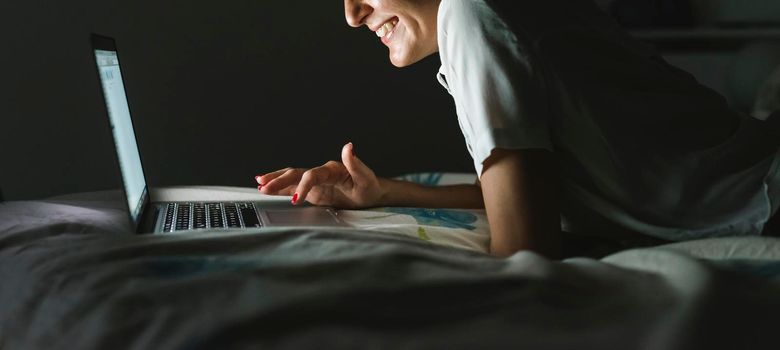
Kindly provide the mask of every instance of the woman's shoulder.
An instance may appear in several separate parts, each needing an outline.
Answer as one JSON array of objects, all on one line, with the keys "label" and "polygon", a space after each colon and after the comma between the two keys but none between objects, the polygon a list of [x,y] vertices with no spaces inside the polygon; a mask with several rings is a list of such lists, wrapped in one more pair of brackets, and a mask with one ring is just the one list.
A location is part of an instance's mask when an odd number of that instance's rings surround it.
[{"label": "woman's shoulder", "polygon": [[497,0],[442,0],[440,5],[439,18],[439,28],[462,29],[466,30],[498,28],[522,33],[532,38],[538,37],[552,29],[577,26],[582,17],[597,17],[601,11],[592,0],[547,0],[539,1]]},{"label": "woman's shoulder", "polygon": [[501,18],[500,14],[502,10],[501,6],[498,6],[496,1],[486,0],[442,0],[439,11],[443,12],[445,19],[451,19],[468,22],[476,24],[483,23],[489,23]]},{"label": "woman's shoulder", "polygon": [[438,24],[440,29],[446,34],[456,32],[462,35],[472,36],[499,28],[504,29],[506,28],[503,18],[499,15],[493,1],[483,0],[442,0],[439,11]]},{"label": "woman's shoulder", "polygon": [[485,5],[487,2],[484,0],[441,0],[441,6],[450,9],[455,9],[459,10],[466,9],[470,9],[476,7]]},{"label": "woman's shoulder", "polygon": [[442,0],[440,7],[440,17],[447,19],[451,19],[462,20],[466,19],[471,20],[478,20],[483,18],[487,15],[491,15],[495,13],[491,5],[491,1],[481,0]]}]

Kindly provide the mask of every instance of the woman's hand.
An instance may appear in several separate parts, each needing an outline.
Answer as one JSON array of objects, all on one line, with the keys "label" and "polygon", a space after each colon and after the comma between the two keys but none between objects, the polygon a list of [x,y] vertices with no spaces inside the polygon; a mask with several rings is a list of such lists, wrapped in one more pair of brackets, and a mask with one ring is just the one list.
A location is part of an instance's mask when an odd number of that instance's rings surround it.
[{"label": "woman's hand", "polygon": [[355,156],[353,143],[349,143],[342,148],[341,156],[342,162],[330,161],[319,167],[308,169],[289,168],[256,177],[261,194],[293,196],[292,203],[297,204],[306,201],[315,205],[351,209],[364,208],[376,206],[385,194],[375,173]]}]

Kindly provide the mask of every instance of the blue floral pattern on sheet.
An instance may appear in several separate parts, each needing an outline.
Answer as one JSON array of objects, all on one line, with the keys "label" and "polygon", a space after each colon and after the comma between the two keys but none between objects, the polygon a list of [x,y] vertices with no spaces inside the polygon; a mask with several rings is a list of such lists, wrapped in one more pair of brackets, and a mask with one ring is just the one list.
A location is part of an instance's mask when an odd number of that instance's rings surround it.
[{"label": "blue floral pattern on sheet", "polygon": [[438,173],[418,173],[405,175],[401,177],[401,179],[407,181],[427,186],[437,186],[439,185],[444,174],[436,172]]},{"label": "blue floral pattern on sheet", "polygon": [[447,228],[457,228],[475,231],[476,227],[474,224],[478,221],[478,217],[472,213],[462,211],[443,209],[407,208],[384,208],[383,211],[398,214],[411,216],[421,225],[446,227]]}]

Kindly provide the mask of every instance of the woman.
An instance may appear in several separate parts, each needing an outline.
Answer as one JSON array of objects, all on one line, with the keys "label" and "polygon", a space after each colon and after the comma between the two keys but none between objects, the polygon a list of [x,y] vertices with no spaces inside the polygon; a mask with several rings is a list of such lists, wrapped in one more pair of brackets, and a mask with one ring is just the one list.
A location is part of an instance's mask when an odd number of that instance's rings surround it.
[{"label": "woman", "polygon": [[627,35],[589,0],[501,1],[477,0],[344,0],[347,23],[354,27],[367,26],[389,49],[390,61],[397,67],[405,67],[438,52],[443,63],[438,78],[453,97],[461,127],[480,180],[474,185],[433,188],[378,177],[355,156],[353,144],[343,146],[340,162],[330,162],[313,169],[286,169],[256,177],[262,194],[293,195],[293,204],[304,202],[346,208],[398,206],[485,208],[491,228],[491,254],[504,257],[525,249],[556,256],[560,230],[621,237],[637,234],[672,240],[729,235],[758,235],[777,208],[778,190],[778,143],[762,122],[731,112],[723,98],[697,83],[690,75],[668,65],[655,52]]}]

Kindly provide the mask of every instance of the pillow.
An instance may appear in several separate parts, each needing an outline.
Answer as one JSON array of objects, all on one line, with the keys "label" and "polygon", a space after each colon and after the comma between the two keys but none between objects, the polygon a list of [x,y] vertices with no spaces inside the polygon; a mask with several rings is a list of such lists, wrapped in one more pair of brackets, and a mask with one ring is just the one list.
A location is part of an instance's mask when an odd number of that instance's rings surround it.
[{"label": "pillow", "polygon": [[22,241],[29,241],[51,236],[66,234],[126,234],[131,232],[126,210],[121,203],[115,199],[116,193],[105,192],[71,199],[56,198],[39,201],[16,201],[0,203],[0,247],[18,243]]}]

